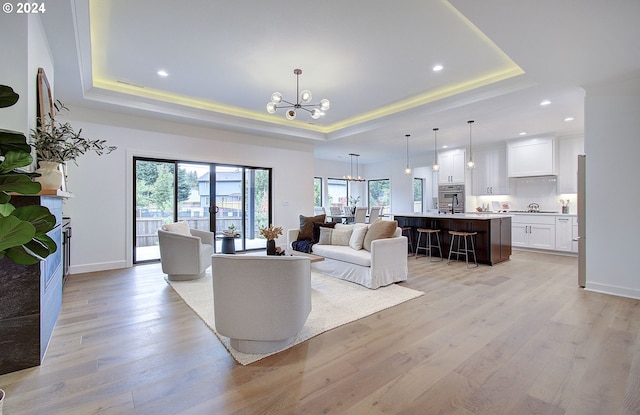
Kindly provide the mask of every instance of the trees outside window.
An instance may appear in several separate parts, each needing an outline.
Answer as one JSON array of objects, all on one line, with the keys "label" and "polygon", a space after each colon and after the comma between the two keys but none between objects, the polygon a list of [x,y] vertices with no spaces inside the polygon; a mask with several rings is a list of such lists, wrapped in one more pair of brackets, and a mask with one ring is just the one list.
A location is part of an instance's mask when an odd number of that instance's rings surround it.
[{"label": "trees outside window", "polygon": [[390,179],[380,179],[376,180],[368,180],[368,196],[369,208],[373,207],[378,206],[382,207],[381,213],[390,213]]}]

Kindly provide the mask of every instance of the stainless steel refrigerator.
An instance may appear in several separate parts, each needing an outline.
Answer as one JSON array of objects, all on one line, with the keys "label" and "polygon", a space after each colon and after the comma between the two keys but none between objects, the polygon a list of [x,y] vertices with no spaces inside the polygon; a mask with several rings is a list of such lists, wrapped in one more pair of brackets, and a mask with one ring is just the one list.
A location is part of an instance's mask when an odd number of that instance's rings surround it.
[{"label": "stainless steel refrigerator", "polygon": [[586,155],[578,155],[577,199],[578,234],[578,236],[573,240],[576,240],[578,244],[578,282],[579,286],[585,288],[586,282],[586,206]]}]

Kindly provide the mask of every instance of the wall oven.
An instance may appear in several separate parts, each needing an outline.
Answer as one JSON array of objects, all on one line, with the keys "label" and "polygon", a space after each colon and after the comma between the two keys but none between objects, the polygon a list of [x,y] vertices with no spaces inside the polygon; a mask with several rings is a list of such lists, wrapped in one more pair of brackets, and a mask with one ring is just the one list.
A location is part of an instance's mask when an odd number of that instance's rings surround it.
[{"label": "wall oven", "polygon": [[465,185],[440,185],[438,195],[438,210],[442,213],[451,213],[453,208],[453,213],[464,213],[465,211],[464,207],[465,199]]}]

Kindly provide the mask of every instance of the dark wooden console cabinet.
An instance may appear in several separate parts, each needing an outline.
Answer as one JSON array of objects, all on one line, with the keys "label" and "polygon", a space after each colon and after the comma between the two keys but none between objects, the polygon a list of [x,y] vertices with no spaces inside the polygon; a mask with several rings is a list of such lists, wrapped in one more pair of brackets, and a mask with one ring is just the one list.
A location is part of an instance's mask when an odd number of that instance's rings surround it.
[{"label": "dark wooden console cabinet", "polygon": [[[478,233],[475,240],[477,259],[479,263],[492,265],[509,260],[512,251],[511,240],[511,217],[507,216],[502,217],[498,216],[474,219],[472,215],[461,217],[442,215],[425,216],[415,215],[394,215],[394,219],[398,221],[398,227],[410,226],[413,230],[412,234],[415,240],[417,233],[414,229],[423,228],[440,229],[441,243],[444,257],[448,256],[451,239],[448,231],[452,230],[461,231],[474,231]],[[414,246],[417,241],[413,240]]]},{"label": "dark wooden console cabinet", "polygon": [[46,206],[56,218],[57,226],[47,234],[57,243],[57,250],[43,261],[33,265],[18,265],[4,258],[0,262],[0,375],[39,365],[42,361],[60,311],[62,302],[63,262],[62,227],[62,205],[63,197],[56,195],[25,196],[13,195],[10,202],[15,206],[40,205]]}]

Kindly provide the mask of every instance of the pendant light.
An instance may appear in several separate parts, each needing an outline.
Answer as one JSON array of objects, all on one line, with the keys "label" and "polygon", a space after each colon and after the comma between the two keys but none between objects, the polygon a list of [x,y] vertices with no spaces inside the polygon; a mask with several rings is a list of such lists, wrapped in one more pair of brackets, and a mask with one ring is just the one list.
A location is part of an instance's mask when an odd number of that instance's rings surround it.
[{"label": "pendant light", "polygon": [[475,168],[475,163],[473,162],[472,153],[472,125],[474,122],[474,120],[470,120],[468,121],[469,127],[469,160],[467,163],[467,169],[471,170]]},{"label": "pendant light", "polygon": [[409,163],[409,140],[410,134],[407,134],[405,135],[406,139],[406,167],[404,171],[405,175],[407,175],[411,174],[411,169]]},{"label": "pendant light", "polygon": [[[344,179],[348,181],[353,181],[362,182],[366,180],[359,175],[359,165],[358,160],[360,155],[358,154],[353,153],[349,153],[350,158],[351,156],[350,170],[350,174],[348,175],[343,176],[343,180]],[[353,158],[356,157],[356,171],[354,175],[353,162]]]},{"label": "pendant light", "polygon": [[438,163],[437,142],[437,132],[440,128],[435,128],[433,129],[434,133],[434,165],[433,163],[432,170],[437,173],[440,169],[440,167]]}]

